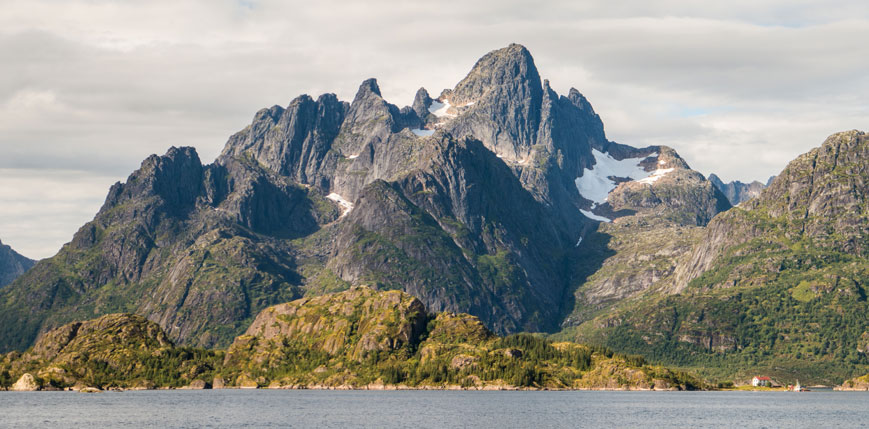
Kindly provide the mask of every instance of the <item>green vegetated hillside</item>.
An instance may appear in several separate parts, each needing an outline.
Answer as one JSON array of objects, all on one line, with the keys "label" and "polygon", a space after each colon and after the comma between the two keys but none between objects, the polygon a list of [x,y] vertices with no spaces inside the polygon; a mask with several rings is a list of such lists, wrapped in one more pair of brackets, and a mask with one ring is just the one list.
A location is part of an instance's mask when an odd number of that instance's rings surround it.
[{"label": "green vegetated hillside", "polygon": [[777,376],[780,380],[832,384],[869,370],[869,337],[867,291],[869,284],[869,234],[869,205],[865,199],[869,177],[869,147],[865,133],[854,131],[834,134],[820,147],[794,160],[760,196],[715,217],[701,233],[702,237],[671,274],[655,284],[649,292],[618,303],[611,310],[564,331],[557,338],[579,338],[629,353],[640,353],[652,360],[697,370],[706,375],[721,378],[749,378],[754,372]]},{"label": "green vegetated hillside", "polygon": [[217,387],[326,388],[370,388],[579,389],[703,389],[703,383],[687,374],[648,364],[640,357],[619,355],[605,349],[564,342],[556,343],[528,333],[502,337],[492,334],[478,318],[465,314],[446,313],[430,314],[419,300],[399,291],[380,292],[360,286],[344,292],[302,299],[264,309],[248,330],[226,352],[175,346],[157,325],[138,316],[125,314],[108,315],[91,321],[72,323],[42,335],[34,347],[24,353],[12,352],[0,358],[0,387],[22,389],[98,388]]}]

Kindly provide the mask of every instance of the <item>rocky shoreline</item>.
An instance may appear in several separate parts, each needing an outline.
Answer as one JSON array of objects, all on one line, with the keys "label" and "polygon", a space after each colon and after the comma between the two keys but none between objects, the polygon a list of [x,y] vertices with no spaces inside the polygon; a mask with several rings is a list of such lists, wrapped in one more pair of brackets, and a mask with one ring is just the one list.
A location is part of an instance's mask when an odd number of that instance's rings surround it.
[{"label": "rocky shoreline", "polygon": [[61,391],[87,393],[136,391],[157,390],[321,390],[362,391],[433,391],[437,390],[448,391],[642,391],[646,392],[651,391],[682,391],[675,387],[660,388],[652,387],[600,387],[578,388],[526,387],[515,386],[503,384],[494,384],[468,387],[459,385],[445,385],[437,386],[433,385],[419,386],[395,385],[387,385],[375,383],[360,386],[344,385],[333,386],[316,384],[308,385],[271,385],[263,387],[257,386],[229,386],[215,387],[206,383],[196,383],[181,387],[133,387],[129,388],[111,387],[103,389],[90,386],[76,386],[60,388],[50,386],[42,387],[27,381],[27,376],[32,382],[33,378],[31,374],[26,374],[22,376],[24,383],[18,382],[9,389],[0,388],[0,391],[19,392],[33,392],[37,391],[48,392],[57,392]]}]

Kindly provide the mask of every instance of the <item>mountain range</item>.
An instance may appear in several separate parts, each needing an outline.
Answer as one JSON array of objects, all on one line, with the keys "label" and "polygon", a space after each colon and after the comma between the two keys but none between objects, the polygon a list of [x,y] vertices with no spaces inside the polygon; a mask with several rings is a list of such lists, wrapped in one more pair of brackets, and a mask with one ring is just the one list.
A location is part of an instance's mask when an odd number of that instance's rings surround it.
[{"label": "mountain range", "polygon": [[735,206],[743,202],[760,195],[761,191],[771,184],[775,177],[770,177],[766,183],[762,183],[758,181],[754,181],[750,183],[744,183],[740,181],[732,181],[725,184],[716,174],[710,174],[708,179],[726,196],[731,204]]},{"label": "mountain range", "polygon": [[[608,140],[600,117],[578,89],[559,96],[540,75],[528,50],[516,44],[485,54],[456,86],[434,95],[421,87],[410,106],[399,108],[383,99],[376,79],[364,80],[351,103],[330,94],[297,97],[288,104],[259,110],[250,124],[230,138],[215,163],[203,164],[193,147],[172,147],[165,155],[149,157],[126,181],[112,186],[100,211],[54,257],[43,260],[0,291],[0,351],[27,349],[40,334],[74,321],[120,312],[136,313],[161,326],[170,340],[189,346],[224,347],[249,327],[261,309],[292,300],[345,290],[361,283],[385,290],[399,289],[419,299],[430,310],[473,314],[495,333],[539,332],[599,343],[688,367],[720,361],[722,368],[746,368],[782,358],[829,378],[850,376],[867,364],[860,348],[865,329],[862,259],[865,247],[865,135],[856,131],[834,135],[821,148],[797,159],[753,199],[744,199],[754,191],[709,180],[689,167],[674,149],[664,146],[637,148]],[[844,326],[826,346],[797,321],[807,317],[825,329]],[[833,360],[842,354],[849,362],[841,366]]]}]

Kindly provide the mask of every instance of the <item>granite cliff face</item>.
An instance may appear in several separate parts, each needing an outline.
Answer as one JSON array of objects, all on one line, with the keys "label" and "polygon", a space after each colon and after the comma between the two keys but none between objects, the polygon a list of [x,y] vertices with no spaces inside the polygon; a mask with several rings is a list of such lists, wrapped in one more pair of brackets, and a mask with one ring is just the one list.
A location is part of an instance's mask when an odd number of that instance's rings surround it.
[{"label": "granite cliff face", "polygon": [[[685,227],[698,227],[729,206],[722,194],[667,147],[636,148],[607,141],[600,118],[577,89],[561,97],[540,77],[529,51],[517,44],[486,54],[455,88],[443,90],[436,99],[421,88],[410,107],[400,108],[384,100],[376,80],[365,80],[350,104],[328,93],[317,98],[301,95],[284,108],[276,106],[257,112],[251,124],[231,137],[216,162],[204,166],[193,148],[172,148],[163,156],[151,156],[123,183],[114,184],[101,211],[56,256],[43,261],[0,293],[0,350],[25,349],[41,333],[71,321],[116,312],[133,312],[161,325],[174,342],[207,347],[224,346],[249,326],[257,312],[271,305],[363,284],[409,292],[434,311],[471,312],[495,332],[553,331],[583,302],[573,293],[587,271],[599,268],[609,256],[581,244],[621,218]],[[640,290],[661,273],[643,268]],[[618,289],[612,297],[624,296],[623,286],[606,287]]]},{"label": "granite cliff face", "polygon": [[7,285],[34,265],[35,261],[21,255],[14,251],[11,247],[0,242],[0,287]]}]

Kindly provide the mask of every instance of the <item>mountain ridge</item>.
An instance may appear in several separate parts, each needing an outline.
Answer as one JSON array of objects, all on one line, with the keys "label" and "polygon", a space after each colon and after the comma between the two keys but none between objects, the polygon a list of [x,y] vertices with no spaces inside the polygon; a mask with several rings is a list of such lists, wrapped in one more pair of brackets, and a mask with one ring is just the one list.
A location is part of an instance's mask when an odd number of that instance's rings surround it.
[{"label": "mountain ridge", "polygon": [[869,268],[866,263],[867,213],[866,197],[869,174],[864,161],[869,154],[869,140],[864,132],[854,130],[832,134],[822,145],[794,159],[760,195],[714,217],[699,235],[668,278],[650,288],[650,293],[619,302],[608,314],[598,314],[578,327],[565,330],[563,337],[600,343],[625,352],[640,352],[657,361],[702,369],[708,375],[728,377],[748,371],[769,371],[786,380],[802,380],[831,385],[869,371],[866,288]]},{"label": "mountain ridge", "polygon": [[[529,52],[518,44],[487,53],[457,85],[432,99],[423,87],[411,106],[400,108],[383,99],[376,79],[365,80],[350,104],[330,94],[296,97],[286,108],[277,106],[258,111],[249,126],[231,136],[215,162],[204,166],[193,148],[171,148],[165,155],[149,157],[127,180],[112,187],[102,209],[55,257],[46,259],[0,293],[0,350],[24,349],[41,333],[75,319],[131,311],[161,325],[172,340],[188,346],[222,347],[244,330],[262,308],[304,296],[339,290],[362,283],[414,293],[433,311],[472,312],[497,333],[556,330],[576,305],[574,265],[579,261],[592,268],[602,262],[580,244],[606,220],[663,218],[666,224],[702,226],[716,213],[729,208],[725,197],[671,149],[663,146],[636,148],[606,140],[602,122],[586,98],[573,88],[567,96],[556,94],[540,76]],[[592,185],[581,193],[579,183]]]},{"label": "mountain ridge", "polygon": [[728,199],[733,206],[737,205],[750,199],[759,196],[761,191],[771,184],[775,176],[770,177],[765,184],[758,181],[754,181],[750,183],[744,183],[738,180],[725,183],[714,173],[709,175],[709,181],[713,183]]}]

